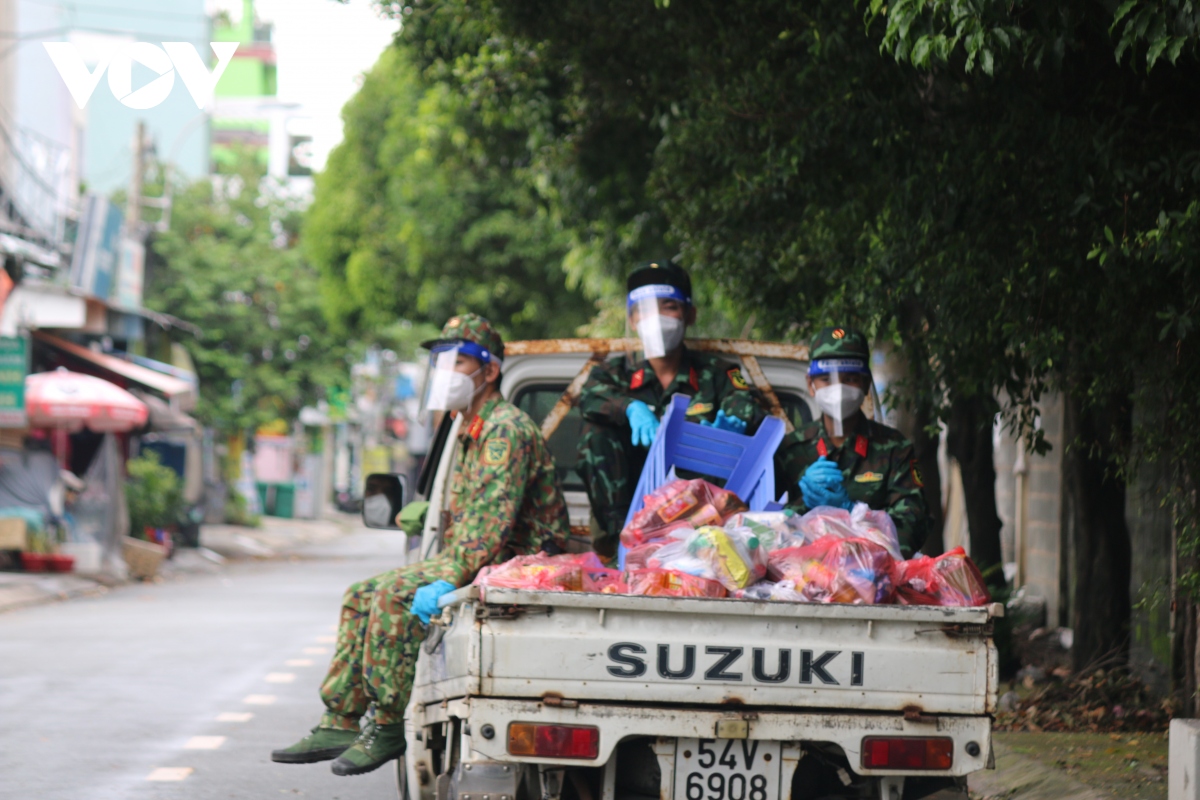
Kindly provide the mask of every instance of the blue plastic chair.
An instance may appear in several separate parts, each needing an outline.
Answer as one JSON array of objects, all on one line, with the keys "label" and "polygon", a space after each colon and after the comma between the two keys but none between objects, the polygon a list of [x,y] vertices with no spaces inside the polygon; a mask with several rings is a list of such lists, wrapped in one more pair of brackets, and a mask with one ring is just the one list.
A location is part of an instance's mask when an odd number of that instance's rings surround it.
[{"label": "blue plastic chair", "polygon": [[[675,467],[724,480],[726,489],[736,494],[754,511],[763,510],[776,501],[773,456],[785,434],[784,421],[772,416],[766,417],[753,437],[701,425],[686,421],[686,412],[691,400],[687,395],[677,394],[672,399],[668,413],[664,417],[639,479],[625,525],[644,507],[644,497],[668,481]],[[618,552],[619,565],[624,568],[626,549],[622,544]]]}]

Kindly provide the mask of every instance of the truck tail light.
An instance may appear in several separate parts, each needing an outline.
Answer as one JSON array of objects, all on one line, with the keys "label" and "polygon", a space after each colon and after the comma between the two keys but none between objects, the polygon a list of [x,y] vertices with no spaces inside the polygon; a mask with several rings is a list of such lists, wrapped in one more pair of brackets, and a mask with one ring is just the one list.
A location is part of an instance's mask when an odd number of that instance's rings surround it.
[{"label": "truck tail light", "polygon": [[513,755],[552,758],[569,758],[595,760],[598,756],[600,732],[595,726],[569,726],[513,722],[508,727],[508,752]]},{"label": "truck tail light", "polygon": [[953,760],[953,739],[944,737],[865,737],[862,742],[862,766],[867,769],[882,769],[947,770],[951,768]]}]

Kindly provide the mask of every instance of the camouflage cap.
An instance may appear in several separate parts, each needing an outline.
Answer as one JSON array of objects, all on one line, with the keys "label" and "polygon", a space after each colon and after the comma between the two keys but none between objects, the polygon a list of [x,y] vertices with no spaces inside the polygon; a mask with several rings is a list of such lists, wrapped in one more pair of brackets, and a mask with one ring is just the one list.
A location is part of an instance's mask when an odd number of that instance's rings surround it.
[{"label": "camouflage cap", "polygon": [[443,327],[440,338],[422,343],[423,348],[431,349],[440,344],[447,344],[457,342],[472,342],[499,358],[504,358],[504,342],[488,320],[478,314],[468,313],[452,317]]},{"label": "camouflage cap", "polygon": [[869,364],[870,349],[866,336],[860,331],[846,327],[830,327],[822,329],[810,343],[810,360],[825,359],[861,359],[865,366]]}]

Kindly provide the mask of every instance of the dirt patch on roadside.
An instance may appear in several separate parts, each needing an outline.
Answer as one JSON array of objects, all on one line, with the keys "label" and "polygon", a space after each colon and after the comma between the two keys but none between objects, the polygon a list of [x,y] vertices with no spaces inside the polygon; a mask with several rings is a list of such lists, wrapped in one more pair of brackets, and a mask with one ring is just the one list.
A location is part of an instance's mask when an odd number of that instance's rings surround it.
[{"label": "dirt patch on roadside", "polygon": [[1070,778],[1117,800],[1165,800],[1167,793],[1168,738],[1166,733],[1150,732],[1129,734],[1081,733],[1019,733],[995,733],[995,742],[1004,749],[1058,770]]}]

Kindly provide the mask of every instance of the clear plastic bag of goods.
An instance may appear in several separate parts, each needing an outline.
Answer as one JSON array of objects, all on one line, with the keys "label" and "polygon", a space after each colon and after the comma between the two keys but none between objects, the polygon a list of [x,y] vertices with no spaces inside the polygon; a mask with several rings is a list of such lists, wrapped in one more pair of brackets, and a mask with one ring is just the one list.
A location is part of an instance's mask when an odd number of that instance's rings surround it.
[{"label": "clear plastic bag of goods", "polygon": [[797,590],[794,582],[790,580],[784,580],[778,582],[762,581],[735,592],[734,596],[739,599],[793,602],[802,602],[807,599]]},{"label": "clear plastic bag of goods", "polygon": [[790,510],[775,511],[743,512],[732,516],[723,526],[728,530],[747,528],[756,536],[763,547],[768,551],[795,544],[802,544],[795,539],[799,531],[800,517]]},{"label": "clear plastic bag of goods", "polygon": [[626,551],[625,566],[628,570],[649,568],[651,560],[657,551],[671,542],[671,538],[666,538],[644,543]]},{"label": "clear plastic bag of goods", "polygon": [[[555,555],[536,554],[516,557],[502,563],[483,568],[477,575],[472,584],[485,587],[553,591],[583,591],[583,568],[577,555]],[[597,558],[597,565],[602,567]]]},{"label": "clear plastic bag of goods", "polygon": [[712,526],[705,526],[698,529],[693,537],[688,540],[688,549],[692,556],[705,562],[716,579],[729,591],[742,589],[762,579],[767,573],[768,553],[753,531],[747,526],[731,529]]},{"label": "clear plastic bag of goods", "polygon": [[962,547],[957,547],[937,557],[922,556],[914,559],[897,563],[893,575],[896,591],[896,602],[905,605],[961,606],[980,606],[989,603],[991,599],[984,580],[977,567],[966,554]]},{"label": "clear plastic bag of goods", "polygon": [[872,510],[866,503],[857,503],[851,511],[835,507],[819,506],[804,514],[797,523],[797,528],[807,544],[811,544],[827,536],[842,538],[864,538],[882,545],[895,560],[901,558],[898,536],[893,522],[885,510]]},{"label": "clear plastic bag of goods", "polygon": [[676,479],[665,484],[646,497],[644,507],[637,512],[621,534],[621,542],[629,550],[641,544],[665,537],[674,530],[685,527],[695,528],[704,525],[721,525],[734,514],[748,510],[746,504],[734,494],[701,479],[688,480]]},{"label": "clear plastic bag of goods", "polygon": [[719,582],[670,570],[658,569],[631,570],[628,574],[630,594],[655,596],[723,598],[727,596],[727,591]]},{"label": "clear plastic bag of goods", "polygon": [[817,602],[860,604],[878,604],[890,602],[893,593],[891,576],[895,561],[884,546],[872,540],[857,537],[845,538],[830,534],[811,544],[774,551],[770,554],[768,574],[773,581],[790,580],[806,600]]},{"label": "clear plastic bag of goods", "polygon": [[[663,544],[647,560],[645,568],[659,570],[668,570],[716,581],[717,577],[708,561],[698,557],[692,551],[692,544],[698,532],[689,528],[685,530],[676,530],[669,538],[662,540]],[[627,559],[626,566],[632,570]]]}]

